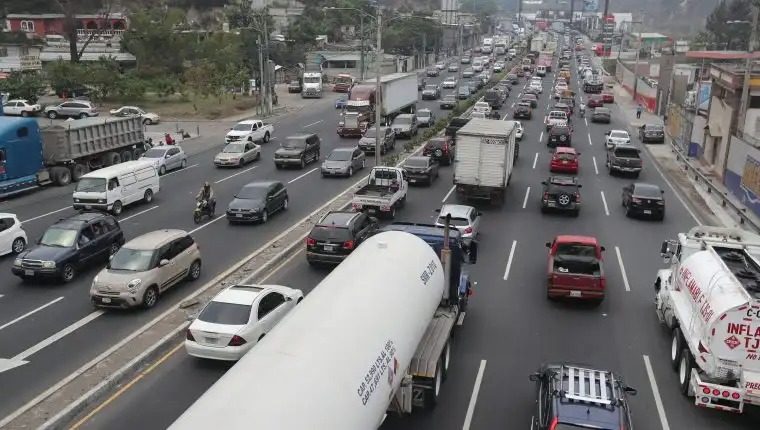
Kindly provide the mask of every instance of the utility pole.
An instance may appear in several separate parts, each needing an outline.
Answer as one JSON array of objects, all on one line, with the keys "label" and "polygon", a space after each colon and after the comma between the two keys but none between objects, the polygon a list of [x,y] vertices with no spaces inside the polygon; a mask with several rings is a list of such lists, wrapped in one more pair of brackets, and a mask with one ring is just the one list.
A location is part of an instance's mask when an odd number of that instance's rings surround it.
[{"label": "utility pole", "polygon": [[426,50],[427,40],[427,34],[423,32],[422,45],[423,66],[424,67],[422,68],[427,67],[427,60],[428,58]]},{"label": "utility pole", "polygon": [[265,115],[265,107],[264,86],[265,88],[264,79],[264,66],[263,53],[262,38],[260,35],[257,39],[258,48],[259,76],[258,80],[259,92],[259,99],[261,115]]},{"label": "utility pole", "polygon": [[375,127],[376,131],[375,148],[375,165],[379,167],[382,163],[381,148],[381,134],[380,132],[382,104],[382,89],[381,80],[382,64],[384,57],[381,44],[382,40],[382,15],[379,3],[376,8],[377,12],[376,18],[377,32],[377,37],[376,46],[377,51],[375,61],[376,83],[375,106]]},{"label": "utility pole", "polygon": [[758,36],[758,16],[759,12],[758,7],[753,5],[752,8],[752,14],[751,33],[748,46],[748,54],[745,63],[745,71],[744,75],[739,118],[740,120],[739,127],[743,129],[746,119],[746,115],[749,102],[749,96],[751,80],[751,72],[752,64],[751,57],[756,48],[756,40]]},{"label": "utility pole", "polygon": [[640,54],[642,47],[643,42],[642,33],[644,18],[644,12],[645,11],[641,10],[641,20],[638,27],[639,29],[637,35],[638,42],[637,47],[634,71],[633,96],[633,101],[636,102],[637,91],[638,79],[638,69],[640,58]]},{"label": "utility pole", "polygon": [[365,78],[365,65],[364,32],[364,16],[362,11],[360,14],[360,82],[363,82]]},{"label": "utility pole", "polygon": [[266,100],[266,114],[271,116],[272,110],[272,88],[273,84],[272,80],[269,56],[269,47],[268,30],[266,20],[266,15],[262,16],[263,26],[263,37],[265,53],[265,60],[266,68],[265,66],[266,86],[265,98]]}]

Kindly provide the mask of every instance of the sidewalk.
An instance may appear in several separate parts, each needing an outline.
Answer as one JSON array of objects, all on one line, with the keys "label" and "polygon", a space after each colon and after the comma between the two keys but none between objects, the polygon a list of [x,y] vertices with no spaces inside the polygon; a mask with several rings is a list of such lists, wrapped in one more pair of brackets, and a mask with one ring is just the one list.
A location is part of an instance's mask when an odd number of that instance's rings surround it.
[{"label": "sidewalk", "polygon": [[[715,174],[681,152],[672,144],[666,128],[666,144],[643,144],[648,153],[656,162],[667,178],[699,213],[704,224],[719,225],[729,227],[740,227],[753,231],[758,231],[760,226],[760,218],[747,208],[726,188]],[[664,125],[663,118],[652,113],[644,111],[640,119],[636,119],[636,106],[629,92],[619,84],[615,84],[613,88],[620,114],[624,116],[629,133],[637,137],[639,128],[645,124],[653,124]]]}]

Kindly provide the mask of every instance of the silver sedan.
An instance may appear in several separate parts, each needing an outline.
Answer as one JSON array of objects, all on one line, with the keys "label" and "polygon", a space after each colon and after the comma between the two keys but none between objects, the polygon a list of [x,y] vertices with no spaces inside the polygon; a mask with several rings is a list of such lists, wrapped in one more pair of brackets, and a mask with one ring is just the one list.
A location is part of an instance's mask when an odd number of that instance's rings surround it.
[{"label": "silver sedan", "polygon": [[261,155],[261,147],[256,143],[249,141],[237,142],[227,144],[224,149],[215,156],[214,161],[215,166],[220,167],[240,167],[247,163],[260,159]]},{"label": "silver sedan", "polygon": [[163,175],[168,171],[181,168],[185,168],[187,165],[187,155],[179,146],[169,145],[160,145],[150,149],[141,156],[141,159],[152,160],[155,166],[158,171],[159,175]]}]

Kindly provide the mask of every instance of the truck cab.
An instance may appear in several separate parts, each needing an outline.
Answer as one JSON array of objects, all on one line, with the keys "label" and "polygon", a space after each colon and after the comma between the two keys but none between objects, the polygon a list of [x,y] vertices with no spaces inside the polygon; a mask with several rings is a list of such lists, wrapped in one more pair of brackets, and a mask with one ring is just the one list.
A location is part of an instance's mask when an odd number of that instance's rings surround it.
[{"label": "truck cab", "polygon": [[20,118],[0,117],[0,196],[8,196],[28,190],[38,186],[38,174],[44,167],[42,154],[40,129],[35,118]]},{"label": "truck cab", "polygon": [[322,97],[323,89],[323,80],[321,72],[305,72],[303,75],[303,83],[302,90],[301,94],[302,98],[307,98],[311,97],[320,98]]}]

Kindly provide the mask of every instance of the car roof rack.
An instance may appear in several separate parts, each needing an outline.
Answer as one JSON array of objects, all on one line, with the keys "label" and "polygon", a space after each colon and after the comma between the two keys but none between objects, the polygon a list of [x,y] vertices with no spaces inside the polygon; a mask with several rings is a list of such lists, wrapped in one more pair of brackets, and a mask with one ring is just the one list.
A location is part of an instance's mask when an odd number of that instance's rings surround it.
[{"label": "car roof rack", "polygon": [[595,370],[571,366],[563,366],[561,370],[561,376],[563,380],[567,377],[567,389],[562,392],[565,398],[572,400],[597,404],[607,406],[614,403],[611,397],[611,387],[609,384],[610,374],[605,371]]}]

